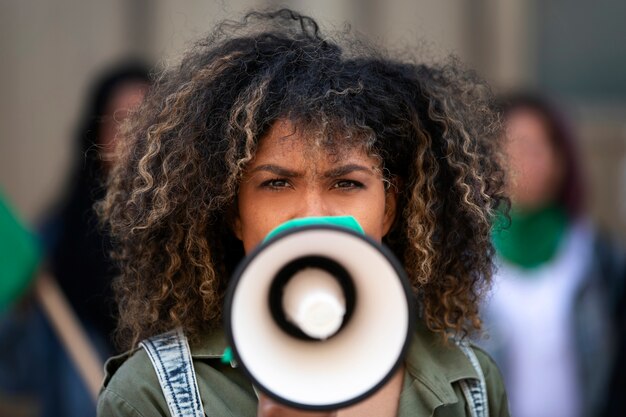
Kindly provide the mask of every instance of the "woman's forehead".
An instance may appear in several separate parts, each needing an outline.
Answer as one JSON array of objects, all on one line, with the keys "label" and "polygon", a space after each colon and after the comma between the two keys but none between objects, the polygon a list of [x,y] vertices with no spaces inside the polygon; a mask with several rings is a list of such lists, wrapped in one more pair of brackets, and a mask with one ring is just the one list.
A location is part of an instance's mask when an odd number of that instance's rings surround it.
[{"label": "woman's forehead", "polygon": [[264,136],[260,139],[253,162],[265,159],[293,158],[296,154],[308,160],[318,160],[322,159],[330,162],[348,159],[357,159],[368,160],[374,158],[378,166],[379,162],[367,149],[367,140],[362,133],[358,135],[351,132],[341,132],[325,129],[309,124],[305,125],[294,123],[288,120],[279,120],[273,124]]}]

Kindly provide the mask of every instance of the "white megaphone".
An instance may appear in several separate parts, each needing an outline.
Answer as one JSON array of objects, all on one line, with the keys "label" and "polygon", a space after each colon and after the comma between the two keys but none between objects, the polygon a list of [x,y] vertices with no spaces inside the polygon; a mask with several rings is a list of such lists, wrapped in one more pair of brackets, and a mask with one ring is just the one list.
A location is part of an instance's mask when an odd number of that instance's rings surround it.
[{"label": "white megaphone", "polygon": [[345,407],[359,402],[382,387],[400,366],[410,341],[414,318],[411,291],[402,266],[388,249],[365,235],[354,217],[324,217],[292,220],[280,226],[269,234],[265,241],[241,262],[230,283],[225,303],[225,328],[234,358],[256,387],[277,401],[290,406],[307,410],[327,410]]}]

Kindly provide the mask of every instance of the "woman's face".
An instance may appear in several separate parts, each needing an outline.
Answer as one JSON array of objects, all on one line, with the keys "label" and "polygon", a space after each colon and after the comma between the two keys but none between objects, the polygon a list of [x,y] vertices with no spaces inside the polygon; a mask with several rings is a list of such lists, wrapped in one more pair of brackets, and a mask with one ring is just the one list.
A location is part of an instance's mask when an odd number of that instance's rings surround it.
[{"label": "woman's face", "polygon": [[100,127],[99,137],[100,153],[105,169],[110,168],[111,164],[115,162],[119,129],[121,125],[127,118],[130,112],[139,106],[143,100],[148,88],[148,84],[137,81],[127,81],[116,87],[107,104],[105,110],[105,115]]},{"label": "woman's face", "polygon": [[524,209],[535,209],[554,201],[564,179],[565,168],[563,158],[556,150],[546,130],[545,122],[537,112],[531,109],[520,108],[512,112],[507,118],[507,140],[505,144],[505,150],[510,171],[510,177],[509,190],[512,201],[517,207]]},{"label": "woman's face", "polygon": [[238,212],[234,226],[235,235],[242,241],[247,254],[260,243],[272,229],[291,219],[315,216],[334,216],[353,215],[369,236],[379,241],[387,234],[394,220],[396,201],[396,194],[386,189],[380,170],[380,162],[361,149],[349,149],[341,151],[338,155],[330,155],[326,149],[302,138],[289,121],[279,121],[274,124],[266,136],[261,139],[256,155],[246,168],[240,185],[238,197]]}]

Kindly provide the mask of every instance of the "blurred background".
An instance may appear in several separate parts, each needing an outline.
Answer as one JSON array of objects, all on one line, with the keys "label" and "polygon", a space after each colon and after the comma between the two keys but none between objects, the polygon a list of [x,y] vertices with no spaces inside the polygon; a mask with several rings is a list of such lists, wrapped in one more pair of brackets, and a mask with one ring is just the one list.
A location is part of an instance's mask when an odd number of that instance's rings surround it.
[{"label": "blurred background", "polygon": [[[94,314],[110,318],[106,310],[94,313],[79,302],[98,300],[109,309],[108,275],[94,288],[81,287],[80,279],[93,276],[87,269],[68,272],[76,277],[65,278],[65,269],[83,248],[107,248],[108,239],[94,232],[93,219],[84,214],[98,196],[97,185],[106,171],[107,130],[116,126],[88,125],[95,120],[105,120],[140,99],[147,86],[144,69],[174,65],[185,50],[222,19],[239,19],[246,10],[286,7],[314,16],[326,29],[343,31],[347,26],[394,52],[417,53],[417,60],[433,61],[454,54],[488,80],[497,92],[530,91],[547,98],[558,124],[564,124],[580,159],[576,163],[585,186],[584,222],[595,226],[586,241],[595,242],[596,231],[626,243],[626,11],[624,0],[523,0],[317,0],[313,1],[233,0],[228,1],[192,0],[58,0],[0,1],[0,202],[0,293],[12,294],[0,298],[0,416],[87,415],[93,412],[93,393],[98,384],[98,371],[90,389],[84,388],[86,377],[64,372],[80,362],[87,368],[116,351],[107,339],[112,323],[100,324]],[[11,271],[30,276],[45,256],[91,342],[92,357],[84,359],[57,342],[59,330],[50,331],[47,302],[28,300],[56,290],[41,285],[26,302],[45,307],[24,306],[24,288],[2,286],[12,260],[21,260]],[[625,278],[622,270],[614,267],[610,285],[600,292],[620,294],[611,304],[607,320],[623,329],[603,332],[613,339],[625,338],[623,294]],[[617,364],[606,367],[625,369],[626,341],[609,343],[612,354],[621,349]],[[41,346],[40,351],[24,351],[19,361],[13,355],[20,344]],[[5,255],[4,247],[14,247],[20,241],[20,256]],[[103,272],[102,259],[84,261]],[[41,378],[14,379],[17,374],[43,374]],[[581,405],[572,404],[567,415],[593,415],[575,411]],[[555,311],[537,311],[539,323]],[[32,401],[32,392],[44,392],[49,397]],[[41,363],[58,365],[43,368],[33,365],[35,355]],[[568,229],[562,224],[555,234],[561,237]],[[624,376],[619,374],[612,385],[614,391]],[[132,97],[119,95],[121,84]],[[85,220],[68,226],[67,218]],[[65,392],[72,397],[66,401],[57,401]],[[66,330],[68,340],[77,340],[75,334]],[[564,295],[565,289],[554,287],[550,290]],[[508,260],[505,244],[499,255]],[[99,132],[85,140],[85,131]],[[35,229],[41,243],[32,243]],[[581,387],[574,385],[564,398]],[[558,226],[558,216],[548,223]],[[559,340],[572,342],[569,334]],[[545,356],[560,354],[557,348]],[[65,232],[71,243],[62,241]],[[72,321],[72,312],[63,321]]]},{"label": "blurred background", "polygon": [[392,49],[405,50],[418,44],[423,56],[433,58],[454,53],[498,87],[531,87],[549,95],[575,123],[592,192],[590,202],[592,215],[605,227],[626,236],[626,52],[626,2],[615,0],[592,2],[581,0],[443,0],[389,0],[297,1],[287,2],[239,0],[221,1],[197,0],[173,1],[157,0],[76,0],[34,1],[3,0],[0,4],[0,89],[0,185],[21,214],[30,221],[37,219],[63,187],[70,166],[73,134],[90,82],[105,68],[127,57],[137,57],[158,65],[174,63],[188,45],[224,18],[239,18],[242,12],[254,7],[289,6],[313,15],[326,25],[340,29],[348,22],[358,31]]}]

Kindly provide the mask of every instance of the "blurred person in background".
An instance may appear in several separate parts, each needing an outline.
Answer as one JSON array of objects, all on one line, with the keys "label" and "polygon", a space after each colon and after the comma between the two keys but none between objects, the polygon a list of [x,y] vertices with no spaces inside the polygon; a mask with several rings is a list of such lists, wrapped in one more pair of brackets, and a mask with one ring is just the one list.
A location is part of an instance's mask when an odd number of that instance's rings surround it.
[{"label": "blurred person in background", "polygon": [[501,366],[509,395],[512,415],[520,417],[573,417],[606,415],[607,409],[616,405],[610,381],[618,356],[624,356],[624,348],[619,346],[620,331],[626,275],[626,260],[622,249],[593,227],[585,211],[585,197],[581,166],[577,156],[572,135],[559,113],[545,100],[536,96],[520,94],[503,99],[507,138],[504,149],[509,167],[509,191],[512,203],[509,220],[503,213],[494,226],[493,241],[500,261],[494,281],[493,293],[485,307],[485,329],[487,337],[483,344]]},{"label": "blurred person in background", "polygon": [[[53,207],[42,223],[40,235],[49,273],[56,279],[102,360],[116,352],[112,337],[116,322],[115,304],[112,296],[111,283],[117,272],[109,256],[110,244],[109,237],[100,230],[92,205],[104,195],[103,183],[114,159],[119,126],[133,109],[140,104],[149,86],[148,68],[140,64],[126,63],[106,71],[93,85],[78,131],[73,171],[69,179],[66,193]],[[95,405],[73,363],[51,327],[48,319],[28,294],[18,308],[1,316],[0,336],[2,349],[0,353],[0,391],[5,399],[11,396],[32,396],[38,416],[84,416],[95,415]]]},{"label": "blurred person in background", "polygon": [[149,85],[148,68],[138,64],[127,64],[108,71],[95,83],[79,130],[74,171],[70,178],[68,192],[56,205],[52,215],[44,221],[41,236],[48,255],[49,269],[56,278],[77,313],[87,328],[95,331],[108,353],[114,352],[112,334],[116,326],[111,282],[116,272],[109,256],[110,244],[109,238],[98,229],[98,221],[92,205],[104,196],[103,184],[109,169],[114,160],[119,127],[131,111],[141,103]]}]

